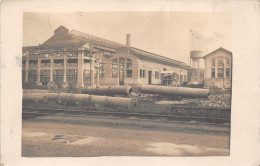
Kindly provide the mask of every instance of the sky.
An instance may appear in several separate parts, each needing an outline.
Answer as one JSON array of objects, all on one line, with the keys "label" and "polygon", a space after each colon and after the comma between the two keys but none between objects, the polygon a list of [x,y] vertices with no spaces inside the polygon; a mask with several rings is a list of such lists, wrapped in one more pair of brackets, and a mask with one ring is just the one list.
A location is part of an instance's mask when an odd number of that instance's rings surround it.
[{"label": "sky", "polygon": [[227,13],[209,13],[173,12],[167,11],[169,12],[101,12],[53,13],[24,13],[23,32],[23,46],[36,46],[42,43],[54,35],[54,30],[60,26],[64,26],[70,30],[76,30],[93,35],[124,44],[126,43],[126,34],[131,34],[131,46],[174,59],[190,64],[190,50],[198,50],[202,51],[202,56],[220,47],[227,49],[232,51],[232,17]]}]

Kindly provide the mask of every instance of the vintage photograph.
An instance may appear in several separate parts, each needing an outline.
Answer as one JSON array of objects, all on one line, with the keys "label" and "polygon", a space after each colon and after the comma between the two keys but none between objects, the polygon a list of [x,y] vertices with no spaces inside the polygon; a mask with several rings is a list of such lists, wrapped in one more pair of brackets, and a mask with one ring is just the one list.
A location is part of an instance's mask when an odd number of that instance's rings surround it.
[{"label": "vintage photograph", "polygon": [[230,13],[220,12],[177,12],[165,11],[111,12],[69,12],[57,13],[23,12],[22,80],[23,95],[22,100],[22,120],[21,151],[22,157],[87,157],[110,156],[159,156],[176,157],[209,156],[230,156],[232,77],[233,58],[232,53],[232,19]]}]

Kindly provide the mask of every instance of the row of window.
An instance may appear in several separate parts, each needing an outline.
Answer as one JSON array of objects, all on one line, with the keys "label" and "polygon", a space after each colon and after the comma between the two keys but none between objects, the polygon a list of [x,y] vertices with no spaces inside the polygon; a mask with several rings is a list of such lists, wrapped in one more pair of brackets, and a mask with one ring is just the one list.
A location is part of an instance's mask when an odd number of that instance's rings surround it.
[{"label": "row of window", "polygon": [[[140,78],[145,78],[146,76],[146,70],[144,69],[140,69],[140,73],[139,74]],[[159,71],[155,71],[155,73],[154,71],[155,79],[159,79]]]},{"label": "row of window", "polygon": [[[114,78],[118,77],[118,71],[121,72],[125,73],[124,72],[125,70],[126,69],[126,76],[129,78],[133,77],[132,76],[132,60],[128,58],[121,58],[123,57],[119,58],[119,69],[118,66],[118,58],[112,60],[112,78]],[[126,66],[126,67],[125,69],[125,64]]]},{"label": "row of window", "polygon": [[[77,70],[67,70],[66,72],[66,76],[67,82],[72,83],[76,83],[77,81]],[[53,81],[56,83],[62,83],[63,81],[64,74],[64,70],[53,70]],[[44,83],[49,82],[50,82],[50,70],[41,70],[40,73],[40,82]],[[34,83],[37,82],[38,71],[36,70],[29,70],[28,77],[28,82]],[[23,82],[25,79],[25,73],[24,69],[22,74]]]},{"label": "row of window", "polygon": [[[214,67],[225,67],[223,66],[227,67],[230,67],[231,66],[231,62],[230,58],[218,57],[216,58],[212,58],[211,61],[211,66]],[[217,60],[217,64],[216,62]]]},{"label": "row of window", "polygon": [[[83,76],[85,81],[86,80],[89,79],[91,77],[91,73],[90,70],[84,70]],[[104,78],[105,72],[104,67],[101,67],[99,71],[99,76],[100,78]],[[98,70],[95,70],[94,77],[97,78]]]},{"label": "row of window", "polygon": [[[63,52],[59,52],[54,54],[53,53],[49,53],[41,54],[35,53],[29,54],[29,58],[38,58],[39,56],[46,57],[52,57],[54,55],[57,57],[63,57],[65,54],[69,57],[74,57],[78,56],[78,53],[76,52],[65,52],[67,53]],[[85,56],[87,55],[86,53]]]},{"label": "row of window", "polygon": [[[63,82],[64,72],[65,71],[61,69],[59,70],[53,70],[53,81],[56,82]],[[49,82],[50,80],[50,70],[40,70],[40,82]],[[70,82],[74,82],[77,80],[73,79],[77,77],[77,70],[67,70],[66,73],[67,77],[67,81]],[[29,82],[36,82],[37,80],[37,75],[38,71],[36,70],[29,70],[29,74],[28,72],[29,78]],[[89,77],[90,79],[90,70],[84,70],[83,76],[84,78],[84,80],[87,80]],[[100,78],[104,78],[105,70],[103,64],[100,68],[99,73],[100,71]],[[25,74],[25,70],[23,70],[23,79],[24,81]],[[95,77],[96,79],[97,75],[98,70],[95,70]]]},{"label": "row of window", "polygon": [[[217,78],[223,78],[224,76],[224,68],[217,68]],[[212,78],[216,78],[216,69],[215,68],[211,68],[211,76]],[[226,76],[224,77],[229,78],[230,76],[230,68],[225,68],[226,74]]]},{"label": "row of window", "polygon": [[[50,65],[50,59],[43,59],[42,61],[41,59],[41,64],[44,65]],[[67,59],[67,63],[69,64],[78,63],[78,59]],[[64,59],[54,59],[54,64],[62,64],[64,63]],[[36,65],[38,64],[38,60],[29,60],[29,65],[33,64]],[[90,61],[86,59],[84,59],[84,63],[89,63]],[[26,61],[24,60],[22,60],[22,64],[25,65]]]}]

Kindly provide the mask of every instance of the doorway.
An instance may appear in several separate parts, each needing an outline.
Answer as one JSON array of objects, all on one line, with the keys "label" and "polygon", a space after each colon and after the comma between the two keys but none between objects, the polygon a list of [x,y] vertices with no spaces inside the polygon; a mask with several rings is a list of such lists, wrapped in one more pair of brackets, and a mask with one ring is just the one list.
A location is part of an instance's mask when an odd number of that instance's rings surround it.
[{"label": "doorway", "polygon": [[152,83],[152,71],[148,71],[148,84],[151,85]]}]

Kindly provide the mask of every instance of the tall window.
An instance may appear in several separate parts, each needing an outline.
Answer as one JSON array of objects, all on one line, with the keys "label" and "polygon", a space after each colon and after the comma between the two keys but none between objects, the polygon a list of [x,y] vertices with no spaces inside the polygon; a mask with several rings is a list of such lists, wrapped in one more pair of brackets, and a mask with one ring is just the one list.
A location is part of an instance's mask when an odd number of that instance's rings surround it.
[{"label": "tall window", "polygon": [[46,84],[46,86],[49,81],[50,83],[50,70],[41,70],[40,73],[40,82]]},{"label": "tall window", "polygon": [[230,78],[231,74],[230,70],[231,66],[231,60],[228,58],[226,58],[226,78]]},{"label": "tall window", "polygon": [[53,80],[56,84],[60,85],[59,84],[63,83],[64,71],[63,69],[58,69],[60,70],[53,70]]},{"label": "tall window", "polygon": [[223,78],[224,76],[224,68],[218,68],[218,76],[217,74],[218,78]]},{"label": "tall window", "polygon": [[127,65],[126,63],[127,67],[127,77],[132,77],[132,60],[127,58],[127,63],[126,61]]},{"label": "tall window", "polygon": [[215,68],[211,68],[211,77],[214,78],[215,78]]},{"label": "tall window", "polygon": [[100,64],[99,73],[100,71],[100,78],[104,78],[105,71],[104,66],[104,64]]},{"label": "tall window", "polygon": [[145,70],[144,69],[140,69],[140,78],[145,78]]},{"label": "tall window", "polygon": [[29,70],[28,77],[28,82],[33,83],[35,83],[37,80],[37,70]]},{"label": "tall window", "polygon": [[217,60],[218,67],[217,72],[217,77],[219,78],[223,78],[224,76],[224,58],[222,57],[218,57]]},{"label": "tall window", "polygon": [[226,68],[226,78],[230,78],[230,68]]},{"label": "tall window", "polygon": [[159,79],[159,71],[155,71],[155,79]]},{"label": "tall window", "polygon": [[113,59],[115,60],[112,60],[112,77],[115,78],[117,77],[118,70],[117,59]]},{"label": "tall window", "polygon": [[69,83],[73,83],[71,84],[77,83],[77,70],[71,69],[73,70],[67,70],[67,74],[66,72],[67,76],[67,82]]}]

